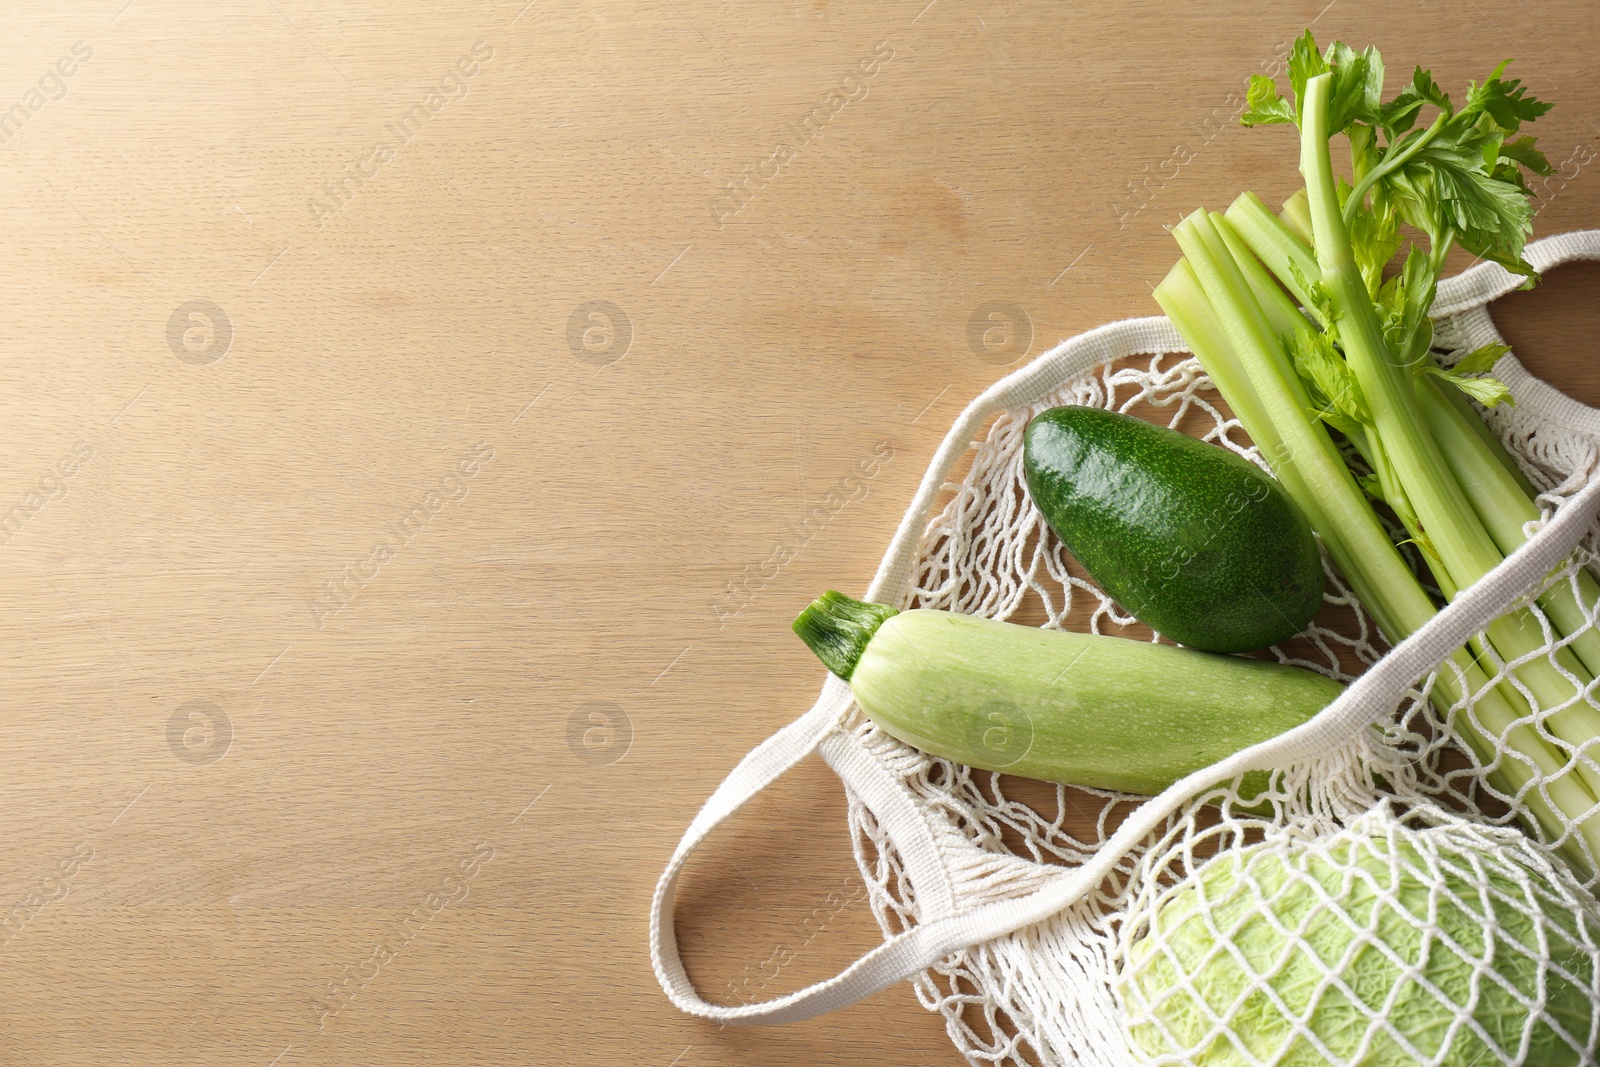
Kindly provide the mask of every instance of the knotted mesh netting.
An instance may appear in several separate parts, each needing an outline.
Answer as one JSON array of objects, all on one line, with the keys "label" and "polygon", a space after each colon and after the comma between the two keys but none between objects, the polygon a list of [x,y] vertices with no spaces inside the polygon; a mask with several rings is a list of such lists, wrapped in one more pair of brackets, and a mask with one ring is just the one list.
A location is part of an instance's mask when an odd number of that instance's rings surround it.
[{"label": "knotted mesh netting", "polygon": [[[1525,607],[1541,634],[1537,651],[1505,663],[1485,639],[1474,646],[1487,686],[1458,675],[1452,688],[1429,674],[1341,747],[1275,774],[1270,792],[1244,803],[1230,782],[1189,801],[1119,861],[1094,892],[1048,921],[955,953],[914,981],[922,1004],[944,1016],[953,1041],[972,1064],[1527,1064],[1590,1063],[1600,1038],[1600,922],[1594,909],[1600,817],[1563,818],[1551,792],[1600,773],[1595,752],[1557,744],[1551,719],[1600,712],[1594,693],[1572,672],[1569,644],[1531,599]],[[1022,472],[1022,431],[1035,414],[1057,404],[1089,404],[1128,412],[1196,435],[1264,465],[1195,359],[1171,352],[1110,362],[999,414],[972,444],[920,542],[910,593],[896,606],[944,609],[1048,627],[1160,640],[1103,594],[1069,556],[1028,500]],[[961,908],[1024,896],[1057,871],[1092,857],[1142,798],[1008,778],[931,757],[897,741],[852,710],[853,739],[897,775],[930,821]],[[1265,654],[1348,682],[1378,660],[1388,646],[1331,566],[1323,607],[1308,631]],[[1493,413],[1494,428],[1538,489],[1545,519],[1588,481],[1595,464],[1594,440],[1513,408]],[[868,807],[852,792],[849,818],[873,913],[891,935],[919,923],[919,905],[903,859]],[[1513,672],[1540,658],[1573,683],[1569,701],[1543,708]],[[1535,764],[1505,741],[1516,731],[1548,741],[1564,755],[1559,765]],[[1479,699],[1489,688],[1521,694],[1513,721],[1483,719]],[[1592,538],[1546,584],[1570,583],[1595,559]],[[1437,337],[1449,345],[1452,323],[1441,321]],[[1595,629],[1593,602],[1582,630]]]}]

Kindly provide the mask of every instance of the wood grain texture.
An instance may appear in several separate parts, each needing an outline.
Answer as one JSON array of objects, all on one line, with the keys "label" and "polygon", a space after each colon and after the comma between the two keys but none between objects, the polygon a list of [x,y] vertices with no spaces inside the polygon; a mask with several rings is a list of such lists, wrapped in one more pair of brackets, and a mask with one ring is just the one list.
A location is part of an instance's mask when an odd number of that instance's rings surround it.
[{"label": "wood grain texture", "polygon": [[[1175,257],[1165,225],[1248,186],[1280,198],[1295,186],[1290,132],[1234,126],[1241,83],[1304,26],[1381,46],[1395,74],[1422,58],[1453,88],[1505,58],[1558,109],[1538,126],[1552,161],[1589,160],[1600,147],[1600,92],[1591,61],[1600,9],[1581,3],[1028,4],[501,0],[328,5],[303,0],[25,0],[0,10],[0,238],[8,257],[0,282],[0,511],[20,506],[0,548],[5,733],[0,742],[0,905],[0,1062],[202,1064],[952,1064],[958,1057],[904,985],[838,1015],[780,1029],[718,1029],[672,1010],[650,974],[644,938],[648,891],[698,804],[747,749],[809,705],[822,674],[787,623],[822,588],[862,589],[942,432],[962,405],[1022,358],[1090,326],[1154,310],[1148,289]],[[839,786],[819,763],[750,805],[686,874],[679,917],[687,961],[702,989],[726,1000],[775,995],[836,971],[879,936],[854,884]],[[1582,400],[1599,401],[1592,270],[1571,269],[1503,304],[1525,363]],[[1573,161],[1536,221],[1541,234],[1600,222],[1600,181]],[[968,321],[986,301],[1020,308],[1032,343],[973,348]],[[894,451],[861,500],[818,511],[828,492],[884,443]]]}]

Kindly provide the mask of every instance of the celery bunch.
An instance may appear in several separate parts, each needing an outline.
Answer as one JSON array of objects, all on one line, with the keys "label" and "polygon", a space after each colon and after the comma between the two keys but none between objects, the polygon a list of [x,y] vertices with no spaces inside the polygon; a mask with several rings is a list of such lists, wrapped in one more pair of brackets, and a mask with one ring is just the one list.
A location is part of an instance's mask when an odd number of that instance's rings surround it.
[{"label": "celery bunch", "polygon": [[[1277,216],[1252,192],[1240,196],[1225,214],[1198,210],[1173,229],[1183,254],[1155,295],[1319,535],[1354,591],[1391,643],[1403,639],[1436,614],[1436,602],[1403,558],[1371,504],[1380,500],[1397,517],[1447,599],[1477,581],[1524,541],[1523,524],[1538,517],[1534,491],[1467,399],[1489,406],[1511,402],[1504,385],[1485,374],[1507,349],[1488,345],[1446,369],[1433,354],[1430,309],[1445,256],[1455,245],[1536,280],[1522,254],[1533,216],[1523,172],[1549,173],[1549,163],[1521,128],[1550,109],[1498,67],[1482,85],[1472,84],[1460,109],[1420,66],[1400,94],[1383,101],[1384,67],[1376,49],[1357,52],[1338,41],[1320,53],[1307,30],[1289,57],[1290,97],[1263,75],[1250,79],[1245,125],[1296,124],[1305,186]],[[1585,696],[1600,673],[1600,634],[1585,624],[1600,589],[1586,571],[1542,595],[1539,606],[1565,643],[1551,656],[1540,620],[1525,608],[1502,616],[1440,671],[1432,695],[1442,713],[1471,696],[1474,712],[1451,722],[1491,769],[1494,782],[1585,870],[1600,868],[1600,768],[1585,753],[1600,735],[1600,712]],[[1349,142],[1349,178],[1335,175],[1329,143],[1341,134]],[[1348,440],[1367,470],[1353,473],[1329,430]],[[1530,657],[1492,687],[1491,651],[1503,663]],[[1396,271],[1388,271],[1402,244],[1401,222],[1416,233]]]}]

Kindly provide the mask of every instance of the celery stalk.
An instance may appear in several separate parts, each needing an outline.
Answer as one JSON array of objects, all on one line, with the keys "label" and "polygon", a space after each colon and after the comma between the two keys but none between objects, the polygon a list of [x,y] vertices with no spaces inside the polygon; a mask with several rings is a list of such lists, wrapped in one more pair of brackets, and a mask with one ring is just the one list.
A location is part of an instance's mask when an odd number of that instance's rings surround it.
[{"label": "celery stalk", "polygon": [[1503,466],[1517,485],[1530,500],[1535,500],[1539,492],[1518,465],[1499,439],[1472,407],[1466,397],[1458,390],[1440,390],[1461,418],[1481,440],[1495,460]]},{"label": "celery stalk", "polygon": [[[1524,541],[1523,525],[1540,517],[1532,501],[1536,491],[1460,392],[1425,375],[1414,384],[1429,428],[1457,482],[1501,553],[1509,553]],[[1225,216],[1240,240],[1278,282],[1294,289],[1296,269],[1304,278],[1316,277],[1316,259],[1311,249],[1252,192],[1238,197]],[[1600,632],[1588,626],[1588,614],[1580,603],[1592,605],[1600,601],[1600,584],[1585,570],[1578,571],[1578,596],[1566,585],[1557,586],[1540,597],[1539,604],[1563,636],[1578,634],[1570,646],[1590,676],[1600,676]],[[1387,483],[1386,452],[1358,441],[1358,446],[1379,477]],[[1310,219],[1303,191],[1285,205],[1285,220],[1293,203]],[[1448,574],[1434,574],[1449,597],[1457,586]],[[1395,492],[1386,485],[1386,496],[1393,502]]]},{"label": "celery stalk", "polygon": [[[1423,532],[1456,588],[1465,588],[1483,577],[1504,558],[1453,475],[1437,442],[1431,435],[1417,397],[1413,368],[1401,365],[1390,347],[1356,262],[1332,175],[1328,122],[1331,73],[1308,79],[1303,96],[1301,168],[1305,181],[1322,284],[1339,315],[1338,326],[1343,350],[1368,404],[1376,428]],[[1580,687],[1546,658],[1538,656],[1515,670],[1543,709],[1562,708],[1546,719],[1550,731],[1575,748],[1587,739],[1600,736],[1600,711],[1581,698]],[[1503,615],[1487,628],[1489,640],[1507,661],[1538,653],[1545,642],[1540,628],[1527,611]],[[1575,767],[1593,792],[1600,796],[1600,769],[1580,760]],[[1577,665],[1568,653],[1566,671]]]},{"label": "celery stalk", "polygon": [[[1311,487],[1338,485],[1344,490],[1334,493],[1309,492],[1295,496],[1337,563],[1357,589],[1376,590],[1392,579],[1390,563],[1404,571],[1404,564],[1364,499],[1327,433],[1309,421],[1298,390],[1288,383],[1294,371],[1265,353],[1281,352],[1281,343],[1267,331],[1266,319],[1230,255],[1213,252],[1221,243],[1206,213],[1197,210],[1173,230],[1231,346],[1247,364],[1251,381],[1276,432],[1275,452],[1263,452],[1275,472]],[[1410,609],[1432,616],[1432,604],[1424,596]]]},{"label": "celery stalk", "polygon": [[1307,81],[1303,98],[1301,170],[1305,177],[1322,285],[1340,314],[1339,331],[1345,354],[1370,408],[1374,422],[1421,523],[1459,588],[1470,585],[1496,566],[1503,557],[1453,478],[1436,442],[1430,437],[1417,399],[1412,368],[1401,366],[1390,348],[1354,258],[1332,174],[1327,122],[1331,74],[1321,74]]},{"label": "celery stalk", "polygon": [[[1502,553],[1509,553],[1524,541],[1523,525],[1540,517],[1533,501],[1537,491],[1460,392],[1424,375],[1415,385],[1431,431],[1469,502]],[[1239,196],[1225,216],[1235,234],[1250,233],[1250,241],[1239,238],[1282,286],[1296,289],[1295,268],[1304,277],[1313,278],[1316,262],[1312,249],[1296,235],[1291,215],[1311,223],[1304,190],[1287,200],[1282,221],[1251,191]],[[1588,612],[1580,605],[1600,603],[1600,585],[1586,569],[1577,572],[1578,595],[1565,585],[1548,591],[1538,602],[1564,637],[1579,634],[1571,646],[1591,675],[1600,677],[1600,632],[1588,626]],[[1383,458],[1357,443],[1378,474]],[[1233,248],[1237,259],[1243,250]]]},{"label": "celery stalk", "polygon": [[[1309,244],[1312,234],[1312,225],[1305,190],[1301,188],[1283,203],[1282,216],[1284,222]],[[1255,194],[1251,193],[1247,195],[1254,197]]]},{"label": "celery stalk", "polygon": [[[1308,280],[1319,277],[1319,266],[1309,243],[1284,220],[1275,215],[1254,192],[1245,192],[1236,199],[1224,215],[1235,231],[1271,274],[1279,280],[1302,306],[1312,306],[1310,295],[1300,288],[1296,275]],[[1303,191],[1298,195],[1303,208],[1304,200]]]},{"label": "celery stalk", "polygon": [[[1222,240],[1262,309],[1273,335],[1281,339],[1308,325],[1308,321],[1258,259],[1251,254],[1246,244],[1225,215],[1212,211],[1208,216],[1216,233]],[[1302,386],[1299,393],[1305,394]]]},{"label": "celery stalk", "polygon": [[[1455,369],[1436,366],[1428,352],[1433,333],[1427,314],[1445,255],[1455,244],[1532,278],[1522,252],[1533,214],[1521,172],[1550,173],[1548,161],[1518,129],[1550,108],[1498,68],[1457,108],[1421,67],[1398,97],[1382,100],[1383,67],[1375,49],[1358,51],[1338,42],[1320,53],[1309,31],[1293,44],[1287,68],[1295,95],[1285,99],[1269,76],[1251,77],[1244,124],[1296,123],[1300,131],[1300,168],[1306,184],[1276,215],[1252,193],[1241,195],[1222,217],[1193,214],[1173,230],[1188,264],[1157,289],[1159,299],[1231,403],[1236,392],[1263,430],[1263,453],[1324,540],[1331,556],[1391,642],[1401,641],[1434,615],[1434,604],[1388,538],[1320,423],[1336,426],[1369,463],[1375,478],[1367,483],[1398,515],[1448,598],[1477,581],[1523,541],[1522,526],[1535,514],[1531,488],[1456,388],[1491,406],[1505,398],[1505,386],[1479,375],[1495,353],[1481,351]],[[1600,711],[1586,697],[1600,666],[1600,635],[1590,632],[1584,607],[1600,590],[1587,574],[1540,597],[1547,617],[1573,642],[1547,655],[1545,634],[1529,609],[1511,610],[1449,658],[1436,678],[1433,699],[1443,713],[1470,693],[1479,723],[1447,721],[1477,753],[1495,787],[1518,798],[1526,816],[1592,870],[1600,854],[1600,771],[1584,754],[1600,735]],[[1413,246],[1401,272],[1384,280],[1403,222],[1427,237],[1427,249]],[[1338,133],[1348,135],[1354,188],[1335,181],[1328,142]],[[1491,688],[1492,659],[1523,662]],[[1301,326],[1279,284],[1322,329]]]},{"label": "celery stalk", "polygon": [[[1308,516],[1359,599],[1391,641],[1401,640],[1434,614],[1434,606],[1377,521],[1341,460],[1329,465],[1303,459],[1323,455],[1317,437],[1332,451],[1332,441],[1303,412],[1277,395],[1276,414],[1299,447],[1291,450],[1256,386],[1261,382],[1276,393],[1284,375],[1282,349],[1236,347],[1187,259],[1181,259],[1156,290],[1156,298],[1257,445],[1269,458],[1282,484]],[[1470,692],[1478,694],[1473,707],[1484,733],[1467,721],[1454,724],[1485,765],[1492,765],[1494,749],[1485,733],[1524,755],[1545,780],[1543,793],[1532,782],[1535,771],[1517,759],[1501,760],[1490,774],[1497,790],[1517,798],[1553,842],[1562,838],[1561,814],[1573,820],[1596,807],[1595,798],[1581,780],[1565,770],[1567,761],[1527,725],[1528,707],[1510,685],[1487,689],[1488,677],[1464,649],[1454,653],[1437,675],[1432,696],[1443,717]],[[1600,819],[1583,819],[1576,828],[1591,854],[1600,858]],[[1570,840],[1565,848],[1576,865],[1586,864],[1582,852]]]},{"label": "celery stalk", "polygon": [[[1508,554],[1525,542],[1524,525],[1539,518],[1540,512],[1524,487],[1526,480],[1515,477],[1474,430],[1471,422],[1453,405],[1438,382],[1426,378],[1418,383],[1418,391],[1431,433],[1440,444],[1452,472],[1501,550]],[[1591,676],[1600,676],[1600,632],[1588,626],[1589,613],[1584,606],[1600,603],[1600,586],[1588,571],[1580,568],[1576,574],[1577,594],[1570,583],[1558,583],[1539,597],[1538,602],[1562,636],[1576,635],[1570,646]]]}]

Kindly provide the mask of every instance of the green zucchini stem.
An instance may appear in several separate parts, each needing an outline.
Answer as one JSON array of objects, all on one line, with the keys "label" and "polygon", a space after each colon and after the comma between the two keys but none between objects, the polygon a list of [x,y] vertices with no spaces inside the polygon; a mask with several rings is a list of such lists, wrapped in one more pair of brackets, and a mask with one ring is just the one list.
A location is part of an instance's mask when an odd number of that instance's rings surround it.
[{"label": "green zucchini stem", "polygon": [[824,593],[796,617],[792,629],[834,675],[845,681],[849,681],[864,650],[881,624],[898,613],[897,609],[885,605],[859,601],[832,590]]}]

